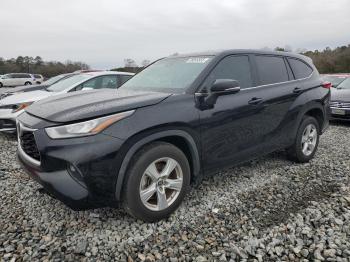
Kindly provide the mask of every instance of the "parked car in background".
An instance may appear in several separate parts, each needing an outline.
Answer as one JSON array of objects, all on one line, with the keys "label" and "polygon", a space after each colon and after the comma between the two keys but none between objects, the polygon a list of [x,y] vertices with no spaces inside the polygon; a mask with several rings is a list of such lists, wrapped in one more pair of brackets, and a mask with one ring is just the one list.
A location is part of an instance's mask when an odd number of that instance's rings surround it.
[{"label": "parked car in background", "polygon": [[343,81],[347,78],[350,77],[350,74],[325,74],[327,75],[322,75],[322,79],[326,82],[330,82],[332,85],[332,87],[336,87]]},{"label": "parked car in background", "polygon": [[36,83],[36,84],[40,84],[44,82],[44,77],[42,75],[38,74],[34,74],[33,76],[34,76]]},{"label": "parked car in background", "polygon": [[338,85],[337,86],[336,88],[332,88],[331,93],[331,100],[330,104],[331,110],[331,119],[336,120],[345,120],[350,121],[350,78],[348,77]]},{"label": "parked car in background", "polygon": [[10,73],[12,74],[7,74],[3,75],[0,79],[0,88],[3,87],[10,87],[27,85],[31,85],[36,83],[34,76],[30,74],[24,73]]},{"label": "parked car in background", "polygon": [[16,132],[16,119],[20,114],[24,112],[24,109],[35,102],[55,95],[64,94],[75,91],[97,89],[105,89],[103,88],[115,89],[122,85],[125,78],[131,78],[134,74],[123,72],[115,72],[106,71],[102,72],[96,72],[77,74],[63,80],[57,82],[42,90],[34,90],[36,91],[18,93],[5,97],[0,100],[0,132]]},{"label": "parked car in background", "polygon": [[199,181],[205,174],[215,173],[219,170],[277,150],[286,149],[289,157],[298,162],[308,162],[316,152],[320,136],[328,125],[330,84],[323,83],[312,61],[304,56],[283,52],[270,52],[247,50],[231,50],[223,52],[210,52],[198,54],[173,56],[159,60],[143,70],[121,86],[118,92],[111,90],[74,93],[52,97],[33,104],[18,118],[18,157],[25,170],[48,191],[73,209],[122,205],[131,215],[146,221],[156,221],[168,216],[179,206],[187,192],[191,182]]},{"label": "parked car in background", "polygon": [[17,93],[29,92],[37,90],[41,90],[46,88],[62,80],[70,77],[74,75],[76,75],[76,73],[67,73],[69,74],[64,74],[58,75],[47,80],[42,83],[43,84],[37,85],[39,84],[28,86],[19,86],[11,89],[1,94],[0,95],[0,100],[4,98],[14,94]]}]

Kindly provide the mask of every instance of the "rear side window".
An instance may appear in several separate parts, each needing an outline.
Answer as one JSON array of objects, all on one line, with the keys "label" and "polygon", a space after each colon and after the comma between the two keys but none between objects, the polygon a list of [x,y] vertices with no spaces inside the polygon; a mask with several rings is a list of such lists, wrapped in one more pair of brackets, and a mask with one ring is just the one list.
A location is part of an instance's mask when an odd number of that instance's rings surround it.
[{"label": "rear side window", "polygon": [[283,58],[282,57],[272,56],[267,56],[257,55],[256,58],[257,69],[261,85],[264,85],[284,82],[288,81],[288,74],[286,66]]},{"label": "rear side window", "polygon": [[289,62],[293,71],[294,75],[296,79],[300,79],[305,78],[311,75],[313,71],[313,69],[308,65],[302,61],[297,59],[292,58],[288,58],[288,62]]},{"label": "rear side window", "polygon": [[120,75],[118,76],[119,78],[119,83],[120,81],[119,86],[120,86],[126,82],[134,76],[132,75]]},{"label": "rear side window", "polygon": [[209,90],[209,87],[218,79],[233,79],[238,81],[242,89],[245,88],[252,87],[253,85],[249,57],[245,55],[240,56],[228,56],[221,60],[210,74],[205,82],[205,89]]}]

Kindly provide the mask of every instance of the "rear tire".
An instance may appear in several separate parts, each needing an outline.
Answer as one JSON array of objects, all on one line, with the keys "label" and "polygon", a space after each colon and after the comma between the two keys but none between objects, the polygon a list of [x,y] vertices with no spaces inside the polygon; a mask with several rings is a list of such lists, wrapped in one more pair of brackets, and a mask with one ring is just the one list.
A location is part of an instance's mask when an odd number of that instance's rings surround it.
[{"label": "rear tire", "polygon": [[154,142],[144,147],[133,156],[126,174],[126,181],[123,188],[123,205],[125,209],[130,215],[147,222],[154,222],[166,218],[179,207],[189,188],[190,182],[190,167],[187,159],[184,153],[178,148],[171,144],[163,142]]},{"label": "rear tire", "polygon": [[3,86],[3,85],[0,81],[0,88],[4,87]]},{"label": "rear tire", "polygon": [[297,135],[293,146],[290,147],[287,151],[288,157],[292,160],[301,163],[309,162],[314,156],[317,150],[320,134],[320,129],[318,121],[314,117],[308,116],[304,116],[302,121],[297,132]]},{"label": "rear tire", "polygon": [[33,85],[32,84],[31,82],[25,82],[24,86],[25,84],[25,86],[29,85]]}]

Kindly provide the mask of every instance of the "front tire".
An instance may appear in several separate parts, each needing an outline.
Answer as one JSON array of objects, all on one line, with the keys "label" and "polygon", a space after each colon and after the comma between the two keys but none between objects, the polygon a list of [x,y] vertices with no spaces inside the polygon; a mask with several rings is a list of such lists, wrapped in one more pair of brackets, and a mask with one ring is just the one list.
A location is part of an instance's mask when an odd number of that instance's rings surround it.
[{"label": "front tire", "polygon": [[318,121],[314,117],[308,116],[304,116],[304,117],[299,127],[295,141],[294,145],[287,150],[288,155],[291,160],[302,163],[309,162],[314,156],[317,150],[318,144],[319,143],[320,129]]},{"label": "front tire", "polygon": [[32,85],[31,82],[25,82],[24,86],[25,84],[25,86],[30,85]]},{"label": "front tire", "polygon": [[130,163],[129,168],[126,174],[126,180],[123,191],[123,203],[124,207],[129,214],[139,219],[149,222],[154,222],[166,218],[179,207],[187,192],[190,184],[190,167],[187,159],[184,153],[178,148],[171,144],[163,142],[154,142],[146,146],[136,153]]},{"label": "front tire", "polygon": [[3,85],[0,81],[0,88],[4,87],[3,86]]}]

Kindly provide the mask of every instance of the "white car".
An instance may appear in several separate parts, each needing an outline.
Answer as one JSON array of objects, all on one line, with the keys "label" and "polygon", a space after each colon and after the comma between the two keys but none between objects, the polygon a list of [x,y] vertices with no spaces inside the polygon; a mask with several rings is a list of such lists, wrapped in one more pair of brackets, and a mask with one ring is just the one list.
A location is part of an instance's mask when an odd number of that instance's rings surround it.
[{"label": "white car", "polygon": [[35,78],[32,74],[22,73],[13,73],[9,74],[6,74],[0,77],[0,88],[3,87],[10,87],[19,86],[36,84],[36,82]]},{"label": "white car", "polygon": [[35,74],[33,75],[35,79],[35,83],[38,84],[40,84],[44,82],[44,77],[42,75],[38,74]]},{"label": "white car", "polygon": [[11,94],[0,100],[0,132],[16,132],[16,117],[25,111],[23,110],[34,102],[56,95],[63,94],[70,92],[83,90],[100,89],[107,88],[112,89],[116,89],[133,76],[133,73],[121,72],[104,71],[102,72],[94,72],[79,74],[70,77],[60,81],[42,90],[18,93]]}]

